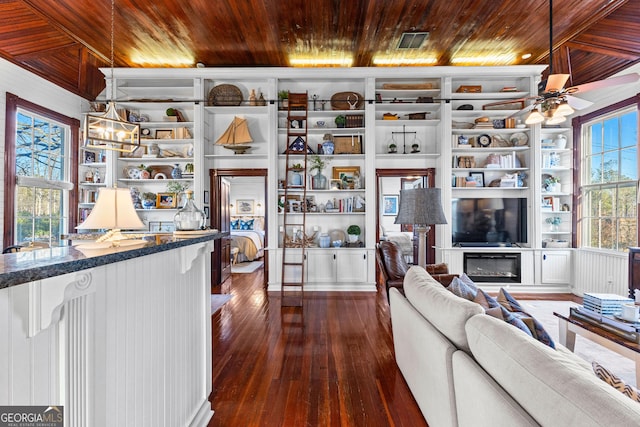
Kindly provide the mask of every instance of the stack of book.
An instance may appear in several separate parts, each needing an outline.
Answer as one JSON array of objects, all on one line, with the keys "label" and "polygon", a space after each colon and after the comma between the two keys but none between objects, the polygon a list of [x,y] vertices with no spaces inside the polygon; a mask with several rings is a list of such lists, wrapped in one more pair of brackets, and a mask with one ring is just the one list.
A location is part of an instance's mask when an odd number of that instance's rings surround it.
[{"label": "stack of book", "polygon": [[626,303],[634,303],[634,300],[629,298],[613,294],[595,293],[584,293],[583,300],[584,307],[602,315],[620,315],[622,309],[622,305]]},{"label": "stack of book", "polygon": [[606,330],[616,335],[633,342],[640,343],[640,322],[633,322],[622,319],[620,316],[622,304],[635,301],[618,295],[610,294],[585,293],[583,299],[583,306],[570,309],[570,315]]}]

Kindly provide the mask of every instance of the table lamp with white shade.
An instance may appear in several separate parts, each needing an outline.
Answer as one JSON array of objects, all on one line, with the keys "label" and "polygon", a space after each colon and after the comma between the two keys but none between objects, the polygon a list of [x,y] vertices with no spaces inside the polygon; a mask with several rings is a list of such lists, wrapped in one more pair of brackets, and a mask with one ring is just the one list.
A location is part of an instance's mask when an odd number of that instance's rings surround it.
[{"label": "table lamp with white shade", "polygon": [[395,224],[413,224],[418,234],[418,265],[426,269],[426,233],[430,230],[430,225],[441,224],[447,224],[441,203],[441,192],[439,188],[416,188],[414,189],[406,189],[400,191],[400,201],[398,215],[395,220]]},{"label": "table lamp with white shade", "polygon": [[120,241],[127,240],[127,237],[121,234],[121,229],[144,229],[145,225],[140,219],[134,207],[129,188],[103,188],[99,191],[97,200],[91,212],[84,222],[75,228],[79,230],[100,229],[109,229],[107,233],[96,240],[96,243],[111,243],[101,247],[113,247],[120,246]]}]

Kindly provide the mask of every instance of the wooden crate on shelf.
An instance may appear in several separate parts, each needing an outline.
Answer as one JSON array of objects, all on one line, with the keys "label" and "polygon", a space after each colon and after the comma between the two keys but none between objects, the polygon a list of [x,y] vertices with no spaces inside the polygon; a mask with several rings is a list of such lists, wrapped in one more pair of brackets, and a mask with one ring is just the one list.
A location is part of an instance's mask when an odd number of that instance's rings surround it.
[{"label": "wooden crate on shelf", "polygon": [[334,149],[334,154],[362,154],[362,135],[333,135]]}]

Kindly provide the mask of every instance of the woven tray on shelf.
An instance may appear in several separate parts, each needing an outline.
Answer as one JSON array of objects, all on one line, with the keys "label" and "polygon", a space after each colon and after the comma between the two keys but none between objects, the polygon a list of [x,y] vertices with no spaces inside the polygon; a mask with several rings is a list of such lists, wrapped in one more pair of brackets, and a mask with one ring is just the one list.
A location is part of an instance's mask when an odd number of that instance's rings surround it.
[{"label": "woven tray on shelf", "polygon": [[211,89],[208,98],[208,105],[217,106],[237,106],[241,104],[243,100],[242,91],[237,87],[230,84],[221,84]]},{"label": "woven tray on shelf", "polygon": [[358,110],[363,108],[364,101],[364,97],[360,94],[356,92],[340,92],[334,94],[331,98],[331,106],[333,110]]}]

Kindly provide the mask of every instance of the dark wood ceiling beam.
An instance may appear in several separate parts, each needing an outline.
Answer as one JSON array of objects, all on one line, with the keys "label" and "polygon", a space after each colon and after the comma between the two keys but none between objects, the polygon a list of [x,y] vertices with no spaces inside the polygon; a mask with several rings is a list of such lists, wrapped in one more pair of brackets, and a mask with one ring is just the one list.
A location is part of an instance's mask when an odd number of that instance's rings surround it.
[{"label": "dark wood ceiling beam", "polygon": [[633,52],[622,50],[612,46],[599,46],[582,42],[573,41],[569,41],[564,45],[572,49],[576,49],[585,51],[619,58],[631,61],[635,61],[640,59],[640,52]]},{"label": "dark wood ceiling beam", "polygon": [[46,15],[41,12],[30,0],[22,0],[25,5],[37,15],[44,20],[50,25],[55,28],[59,30],[75,41],[80,44],[90,52],[97,57],[105,62],[110,63],[110,59],[102,53],[87,41],[83,39],[73,32],[69,30],[63,25],[58,22],[51,19]]},{"label": "dark wood ceiling beam", "polygon": [[[553,50],[559,49],[563,45],[569,41],[577,37],[599,21],[612,13],[616,10],[625,5],[629,0],[612,0],[597,10],[592,12],[589,18],[582,21],[572,28],[572,31],[565,34],[558,38],[554,31],[554,39]],[[549,54],[547,49],[547,52],[536,57],[533,62],[538,63],[545,61],[548,61]],[[557,17],[554,13],[554,23]]]}]

